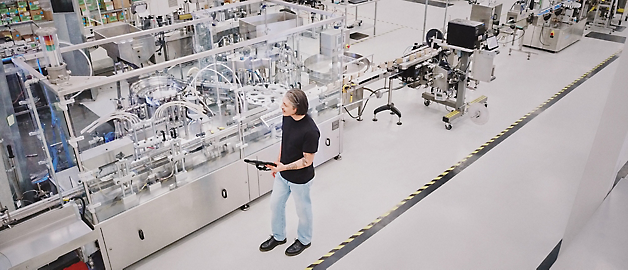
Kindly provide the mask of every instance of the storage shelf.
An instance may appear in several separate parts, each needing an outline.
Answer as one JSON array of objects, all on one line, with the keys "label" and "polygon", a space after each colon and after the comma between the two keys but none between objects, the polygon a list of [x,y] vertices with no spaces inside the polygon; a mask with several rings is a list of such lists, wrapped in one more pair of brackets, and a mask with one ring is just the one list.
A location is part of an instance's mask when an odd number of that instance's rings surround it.
[{"label": "storage shelf", "polygon": [[[110,13],[124,11],[128,8],[124,8],[122,9],[116,9],[107,11],[99,10],[101,11],[97,10],[90,10],[90,13],[94,13],[94,14],[100,12],[102,14],[106,13]],[[81,17],[89,17],[84,15]],[[91,15],[93,14],[89,14]]]},{"label": "storage shelf", "polygon": [[37,24],[37,25],[41,24],[45,24],[49,22],[53,22],[50,20],[42,20],[34,21],[30,20],[32,21],[17,22],[17,23],[4,24],[0,25],[0,27],[15,27],[30,24]]},{"label": "storage shelf", "polygon": [[126,9],[124,8],[122,9],[117,9],[106,11],[102,11],[101,9],[101,13],[109,13],[123,11]]}]

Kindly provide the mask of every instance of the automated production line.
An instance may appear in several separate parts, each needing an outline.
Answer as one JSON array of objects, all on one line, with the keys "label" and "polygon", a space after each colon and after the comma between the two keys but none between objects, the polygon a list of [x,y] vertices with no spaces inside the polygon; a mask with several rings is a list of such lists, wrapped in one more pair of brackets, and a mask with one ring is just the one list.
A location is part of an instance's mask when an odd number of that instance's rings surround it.
[{"label": "automated production line", "polygon": [[[275,18],[282,16],[279,20],[263,21],[267,14],[249,14],[233,27],[238,33],[228,33],[230,42],[214,42],[226,38],[211,35],[214,25],[234,17],[212,15],[230,9],[225,7],[204,11],[197,16],[209,18],[192,24],[206,36],[196,38],[195,54],[155,64],[143,46],[153,30],[125,34],[124,38],[111,37],[79,45],[74,50],[102,44],[110,54],[118,51],[119,73],[108,77],[73,77],[65,67],[54,30],[42,33],[44,59],[31,56],[13,60],[14,66],[6,72],[16,73],[14,83],[22,86],[26,97],[22,102],[32,117],[18,120],[32,122],[35,128],[30,133],[39,145],[38,167],[28,167],[16,161],[14,170],[40,171],[35,179],[20,177],[20,185],[36,191],[17,203],[17,211],[3,211],[2,243],[0,250],[4,255],[3,268],[39,267],[76,248],[83,251],[85,262],[90,262],[98,250],[107,269],[121,269],[234,210],[270,191],[273,179],[241,161],[245,159],[271,159],[276,155],[281,134],[279,103],[283,94],[291,87],[300,87],[307,93],[311,104],[310,113],[321,129],[321,143],[315,166],[341,154],[340,73],[342,45],[325,52],[331,59],[326,84],[302,82],[300,69],[304,58],[321,53],[319,41],[310,37],[343,22],[343,17],[334,17],[321,10],[322,20],[307,24],[272,7],[264,6],[273,2],[252,1],[239,4],[235,8],[252,5]],[[114,103],[115,111],[100,115],[79,113],[80,100],[91,99],[98,101],[99,92],[116,91]],[[52,235],[35,235],[43,229],[53,232],[68,226],[83,226],[82,234],[62,237],[39,250],[27,250],[31,241]],[[65,201],[80,202],[80,211],[65,211],[71,205]],[[40,220],[75,220],[79,222],[44,224]],[[36,59],[48,75],[42,75],[29,59]],[[43,99],[49,101],[47,110],[38,110]],[[178,74],[169,74],[173,65],[180,68]],[[42,121],[51,121],[54,136],[50,136],[49,124]],[[254,22],[254,30],[247,26],[247,18]],[[22,238],[15,234],[30,231]],[[299,5],[281,5],[297,9]],[[35,214],[42,219],[28,219]],[[12,145],[25,143],[13,140]],[[61,141],[60,133],[68,140]],[[301,49],[302,42],[309,43]],[[143,50],[129,50],[138,47]]]},{"label": "automated production line", "polygon": [[[20,187],[23,199],[1,203],[17,206],[17,210],[5,210],[2,215],[3,227],[0,237],[4,239],[0,252],[8,258],[7,268],[39,267],[72,250],[81,250],[81,260],[91,263],[98,252],[107,269],[119,269],[127,266],[238,208],[246,209],[247,203],[267,193],[272,187],[272,178],[245,164],[242,160],[274,160],[281,135],[279,101],[287,89],[298,87],[306,92],[310,101],[310,113],[320,127],[322,140],[314,164],[318,165],[342,153],[343,108],[363,107],[364,97],[361,92],[370,84],[379,80],[388,81],[388,104],[375,111],[390,110],[402,115],[392,102],[392,79],[399,79],[411,87],[426,87],[425,104],[436,102],[453,108],[456,115],[447,115],[442,119],[450,130],[452,121],[469,112],[477,118],[481,109],[471,108],[473,103],[486,104],[486,97],[467,103],[464,91],[478,82],[492,80],[492,58],[477,65],[470,56],[492,51],[485,46],[487,37],[476,23],[463,40],[445,40],[437,34],[401,57],[376,66],[368,58],[347,51],[348,38],[343,25],[344,18],[314,8],[272,0],[241,2],[195,13],[193,21],[142,31],[131,30],[131,25],[114,25],[119,36],[100,35],[103,39],[61,48],[53,30],[42,31],[42,53],[12,58],[13,66],[6,69],[11,84],[19,86],[25,97],[20,103],[22,112],[18,122],[29,123],[34,129],[17,131],[33,137],[5,141],[17,149],[7,166],[18,173],[13,179]],[[116,62],[116,73],[111,76],[73,76],[65,67],[61,53],[101,45]],[[175,31],[193,26],[194,54],[176,53],[182,57],[170,60],[147,55],[146,44],[159,44],[160,32]],[[81,226],[80,233],[60,238],[36,252],[10,252],[34,240],[52,236],[41,232],[61,230],[66,226]],[[113,104],[110,110],[90,111],[81,102]],[[289,10],[302,10],[320,15],[320,19],[305,20]],[[38,231],[41,235],[16,236],[17,231]],[[34,163],[22,153],[36,151]],[[68,223],[47,223],[40,220],[68,220]],[[469,23],[453,22],[454,27]],[[15,135],[15,129],[2,132]],[[379,97],[385,91],[373,91]]]}]

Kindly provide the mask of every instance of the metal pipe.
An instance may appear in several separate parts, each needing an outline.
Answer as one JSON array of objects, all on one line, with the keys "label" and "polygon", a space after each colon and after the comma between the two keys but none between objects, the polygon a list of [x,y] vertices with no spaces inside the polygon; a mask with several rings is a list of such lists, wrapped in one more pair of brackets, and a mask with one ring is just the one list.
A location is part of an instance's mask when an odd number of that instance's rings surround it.
[{"label": "metal pipe", "polygon": [[388,88],[389,88],[388,95],[388,104],[392,104],[392,94],[393,90],[392,86],[393,82],[393,77],[389,77]]},{"label": "metal pipe", "polygon": [[449,0],[446,1],[446,2],[444,18],[443,23],[443,31],[442,29],[443,34],[445,34],[447,29],[446,30],[447,19],[447,15],[449,3]]},{"label": "metal pipe", "polygon": [[[60,52],[63,53],[81,49],[89,48],[95,46],[118,41],[130,39],[136,37],[182,28],[200,23],[211,22],[215,19],[211,18],[198,19],[170,25],[136,32],[103,39],[60,48]],[[253,0],[216,7],[202,11],[207,13],[216,12],[241,6],[264,2],[263,0]],[[27,60],[43,57],[43,53],[35,53],[24,55]],[[304,6],[299,8],[305,8]]]},{"label": "metal pipe", "polygon": [[423,33],[423,37],[421,38],[425,39],[426,37],[427,16],[427,12],[429,0],[425,0],[425,7],[424,16]]},{"label": "metal pipe", "polygon": [[378,1],[375,1],[374,6],[374,19],[373,32],[373,36],[376,36],[377,17],[377,5]]},{"label": "metal pipe", "polygon": [[[77,139],[73,129],[72,121],[71,120],[68,112],[67,109],[69,109],[67,103],[65,103],[66,100],[64,96],[60,96],[59,98],[63,103],[67,104],[62,106],[65,106],[66,110],[62,110],[65,119],[69,134],[71,140],[75,140]],[[80,155],[78,147],[78,142],[74,141],[72,147],[73,151],[75,155],[75,158],[79,171],[84,171],[85,169],[80,158]]]},{"label": "metal pipe", "polygon": [[[11,218],[15,220],[19,220],[33,215],[44,210],[55,207],[61,205],[61,201],[54,197],[50,197],[27,206],[11,212]],[[83,188],[78,186],[70,190],[59,193],[65,197],[70,198],[79,195],[83,192]],[[6,213],[0,216],[0,220],[4,220],[9,218]]]},{"label": "metal pipe", "polygon": [[36,78],[43,81],[41,82],[45,82],[49,85],[51,85],[44,80],[46,80],[46,76],[40,73],[23,60],[17,57],[11,59],[12,63],[21,69],[26,71],[35,78]]},{"label": "metal pipe", "polygon": [[86,89],[93,88],[108,84],[117,81],[139,76],[148,73],[161,70],[167,67],[187,62],[194,61],[194,60],[219,54],[231,51],[235,49],[267,41],[276,39],[280,37],[303,31],[308,29],[333,23],[345,19],[342,17],[335,17],[308,25],[292,28],[282,32],[271,34],[265,36],[252,39],[238,43],[195,54],[182,57],[146,67],[115,75],[98,80],[88,80],[84,83],[70,86],[64,86],[57,91],[57,94],[62,95],[71,94]]},{"label": "metal pipe", "polygon": [[41,80],[34,78],[28,80],[24,83],[26,88],[25,90],[27,97],[27,101],[32,112],[35,123],[37,128],[36,132],[38,137],[42,144],[42,150],[46,157],[46,164],[48,168],[49,174],[49,178],[50,182],[56,186],[60,201],[62,201],[62,189],[60,185],[56,182],[56,178],[57,180],[55,169],[52,163],[52,159],[48,150],[48,146],[43,129],[43,126],[39,118],[39,115],[35,105],[34,98],[31,91],[31,84],[37,83]]},{"label": "metal pipe", "polygon": [[[7,145],[6,147],[7,151],[7,155],[8,165],[11,167],[7,169],[7,173],[10,169],[13,175],[13,179],[12,180],[16,195],[17,200],[22,200],[23,198],[23,194],[21,188],[19,184],[19,178],[15,164],[15,156],[11,145]],[[3,139],[0,139],[0,145],[3,145]]]},{"label": "metal pipe", "polygon": [[[83,187],[85,191],[88,205],[91,205],[93,202],[89,188],[86,182],[87,181],[83,181]],[[92,217],[92,221],[93,225],[99,224],[98,223],[98,219],[95,213],[91,211],[89,211]],[[83,207],[87,208],[87,204]]]}]

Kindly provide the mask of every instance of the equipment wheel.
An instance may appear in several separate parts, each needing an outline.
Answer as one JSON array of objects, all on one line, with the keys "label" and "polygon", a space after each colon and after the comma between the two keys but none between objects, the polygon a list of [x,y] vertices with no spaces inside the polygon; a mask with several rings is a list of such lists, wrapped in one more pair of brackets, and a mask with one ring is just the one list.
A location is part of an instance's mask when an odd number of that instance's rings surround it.
[{"label": "equipment wheel", "polygon": [[445,129],[447,130],[451,130],[452,129],[452,125],[448,123],[445,124]]},{"label": "equipment wheel", "polygon": [[425,101],[424,99],[424,104],[425,106],[429,106],[431,103],[431,101],[426,99]]}]

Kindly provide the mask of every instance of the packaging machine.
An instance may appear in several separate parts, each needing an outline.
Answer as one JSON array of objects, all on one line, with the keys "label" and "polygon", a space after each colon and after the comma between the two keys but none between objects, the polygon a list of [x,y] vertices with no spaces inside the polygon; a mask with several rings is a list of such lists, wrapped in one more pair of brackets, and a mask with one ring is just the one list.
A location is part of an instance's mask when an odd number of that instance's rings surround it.
[{"label": "packaging machine", "polygon": [[[547,8],[528,11],[529,14],[526,19],[527,29],[524,30],[523,45],[526,46],[550,51],[554,52],[558,52],[581,39],[583,35],[586,24],[586,13],[581,9],[583,8],[582,1],[567,0],[553,3]],[[508,17],[516,17],[525,11],[516,12],[510,11]]]},{"label": "packaging machine", "polygon": [[[97,41],[60,48],[54,29],[43,29],[40,34],[42,52],[12,59],[0,77],[0,86],[11,106],[5,106],[1,131],[5,138],[2,152],[9,179],[0,179],[2,186],[10,186],[8,195],[1,193],[0,269],[28,269],[40,267],[69,252],[93,267],[101,262],[106,269],[122,269],[238,208],[246,209],[248,203],[269,192],[273,182],[271,175],[246,165],[243,160],[273,160],[277,155],[281,138],[281,98],[289,88],[299,87],[308,95],[310,107],[309,113],[319,126],[321,139],[314,166],[340,155],[342,149],[341,74],[345,65],[343,30],[338,31],[339,42],[321,47],[321,32],[341,28],[344,18],[321,10],[273,0],[267,1],[253,0],[196,12],[192,21],[141,31],[101,31]],[[116,73],[110,76],[71,76],[60,53],[94,47],[103,47],[116,57]],[[160,62],[155,60],[161,32],[175,31],[181,27],[193,31],[195,52]],[[313,80],[319,73],[305,67],[304,59],[319,58],[322,54],[331,68],[325,72],[325,80]],[[292,10],[320,14],[321,20],[311,22],[299,19]],[[46,245],[33,249],[33,241],[46,241]]]},{"label": "packaging machine", "polygon": [[[487,97],[483,95],[469,102],[466,99],[467,88],[476,89],[479,82],[489,82],[495,79],[493,60],[497,53],[497,43],[493,35],[485,33],[486,28],[482,22],[455,19],[448,23],[448,34],[446,38],[438,29],[432,29],[426,33],[426,42],[422,44],[415,44],[411,50],[400,57],[377,65],[364,72],[358,72],[349,76],[345,74],[343,90],[343,104],[347,110],[358,106],[358,115],[356,119],[361,120],[365,100],[373,96],[380,97],[385,93],[389,94],[387,104],[374,109],[374,115],[384,111],[389,111],[399,117],[397,124],[401,125],[401,111],[392,103],[393,80],[397,79],[404,83],[399,87],[424,88],[422,95],[425,107],[435,103],[441,104],[451,109],[449,113],[442,117],[446,129],[450,130],[454,121],[469,113],[472,119],[486,118],[488,113],[487,109]],[[384,88],[376,91],[371,90],[371,95],[363,99],[366,86],[380,80],[384,80]],[[372,121],[377,121],[376,115]]]}]

